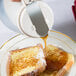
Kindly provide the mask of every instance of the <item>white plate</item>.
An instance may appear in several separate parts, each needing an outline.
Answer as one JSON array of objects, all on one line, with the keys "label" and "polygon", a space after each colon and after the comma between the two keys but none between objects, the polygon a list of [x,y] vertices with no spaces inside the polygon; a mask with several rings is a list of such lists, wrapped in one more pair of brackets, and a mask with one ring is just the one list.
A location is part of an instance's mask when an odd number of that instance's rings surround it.
[{"label": "white plate", "polygon": [[[44,41],[40,38],[32,38],[22,35],[19,35],[15,36],[15,37],[11,39],[2,46],[0,50],[0,63],[2,66],[1,62],[2,63],[3,58],[7,52],[7,51],[16,50],[14,49],[19,49],[31,46],[34,46],[40,43],[43,45],[44,48]],[[75,53],[76,56],[75,48],[76,49],[75,45],[76,47],[76,44],[72,39],[65,35],[59,32],[54,31],[50,31],[49,34],[49,36],[47,40],[47,44],[50,44],[55,45],[60,47],[66,51],[68,51],[70,53]],[[76,67],[76,61],[75,61],[74,65],[72,67],[67,73],[68,74],[64,76],[76,76],[76,71],[75,73]],[[5,72],[3,71],[2,71],[1,74]],[[5,67],[0,67],[3,68]],[[76,60],[76,58],[74,59]]]}]

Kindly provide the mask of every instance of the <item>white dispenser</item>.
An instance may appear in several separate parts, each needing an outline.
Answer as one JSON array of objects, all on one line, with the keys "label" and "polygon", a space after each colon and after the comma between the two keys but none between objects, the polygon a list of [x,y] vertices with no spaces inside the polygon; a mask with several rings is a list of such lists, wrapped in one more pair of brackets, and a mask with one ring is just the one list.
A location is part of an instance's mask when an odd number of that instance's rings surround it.
[{"label": "white dispenser", "polygon": [[[1,0],[0,3],[0,16],[1,20],[5,23],[5,25],[14,31],[18,32],[19,33],[25,34],[32,37],[43,37],[47,35],[49,30],[51,30],[53,23],[54,19],[52,10],[51,9],[47,4],[42,1],[33,0],[31,1],[27,0],[23,0],[20,2],[12,2],[12,0]],[[2,16],[3,14],[4,16],[4,17]]]}]

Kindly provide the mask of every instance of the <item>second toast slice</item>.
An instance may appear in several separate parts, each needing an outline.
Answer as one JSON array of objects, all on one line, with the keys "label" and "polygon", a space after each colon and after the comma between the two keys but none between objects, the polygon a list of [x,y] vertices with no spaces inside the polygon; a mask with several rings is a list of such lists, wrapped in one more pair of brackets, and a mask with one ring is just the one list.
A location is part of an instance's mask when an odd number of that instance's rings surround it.
[{"label": "second toast slice", "polygon": [[8,76],[30,76],[34,75],[35,76],[44,71],[46,66],[46,62],[44,57],[43,50],[41,45],[37,45],[37,46],[26,48],[18,50],[11,51],[10,54],[9,58],[8,61],[9,59],[8,64],[9,64],[8,69]]}]

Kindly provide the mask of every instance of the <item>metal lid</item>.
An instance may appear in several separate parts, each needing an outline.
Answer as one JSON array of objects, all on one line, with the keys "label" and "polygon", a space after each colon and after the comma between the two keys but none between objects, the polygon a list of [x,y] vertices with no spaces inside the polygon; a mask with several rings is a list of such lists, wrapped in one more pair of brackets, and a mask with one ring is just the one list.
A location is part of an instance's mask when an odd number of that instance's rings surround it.
[{"label": "metal lid", "polygon": [[41,1],[35,1],[30,3],[27,5],[28,6],[22,8],[19,14],[18,21],[18,25],[22,33],[23,33],[29,36],[34,37],[43,37],[47,35],[49,30],[51,30],[53,23],[54,19],[53,21],[53,15],[52,11],[48,6],[48,5]]}]

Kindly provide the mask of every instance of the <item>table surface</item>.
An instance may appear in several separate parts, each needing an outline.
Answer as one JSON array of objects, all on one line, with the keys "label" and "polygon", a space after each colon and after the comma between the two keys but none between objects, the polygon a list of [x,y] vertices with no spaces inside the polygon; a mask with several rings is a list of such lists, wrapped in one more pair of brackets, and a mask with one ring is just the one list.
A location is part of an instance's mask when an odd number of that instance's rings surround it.
[{"label": "table surface", "polygon": [[[57,31],[59,31],[69,36],[74,40],[76,40],[76,23],[74,19],[71,7],[72,7],[74,0],[44,0],[47,4],[48,2],[48,5],[52,8],[54,15],[54,22],[53,29]],[[14,36],[18,34],[18,33],[12,31],[5,26],[4,25],[0,19],[0,46],[8,40]]]}]

